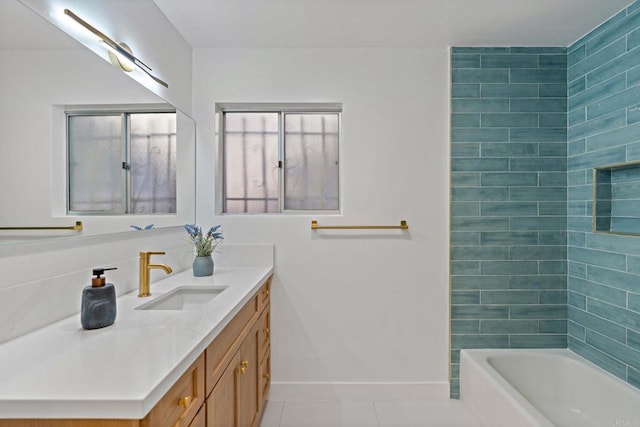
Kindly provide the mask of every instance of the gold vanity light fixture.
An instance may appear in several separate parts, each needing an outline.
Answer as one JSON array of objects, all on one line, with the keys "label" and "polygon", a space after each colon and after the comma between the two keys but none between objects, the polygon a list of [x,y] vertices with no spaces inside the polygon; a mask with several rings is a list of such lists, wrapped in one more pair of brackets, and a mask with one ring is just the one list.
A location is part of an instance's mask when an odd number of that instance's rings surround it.
[{"label": "gold vanity light fixture", "polygon": [[152,69],[133,54],[129,46],[125,43],[118,43],[68,9],[64,9],[64,14],[68,16],[88,30],[100,39],[103,44],[107,47],[109,57],[112,63],[121,67],[124,71],[131,72],[137,67],[157,83],[168,89],[168,84],[151,73]]},{"label": "gold vanity light fixture", "polygon": [[[135,64],[111,48],[109,45],[105,44],[108,50],[108,55],[111,63],[120,67],[123,71],[128,72],[132,72],[135,68]],[[133,54],[131,49],[125,42],[120,42],[119,44],[123,49],[127,51],[131,54]]]}]

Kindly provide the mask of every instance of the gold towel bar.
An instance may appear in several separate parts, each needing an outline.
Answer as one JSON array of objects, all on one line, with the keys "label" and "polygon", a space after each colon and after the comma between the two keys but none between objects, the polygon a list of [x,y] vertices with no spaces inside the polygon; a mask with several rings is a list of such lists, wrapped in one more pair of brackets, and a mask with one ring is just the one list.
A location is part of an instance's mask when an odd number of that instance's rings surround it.
[{"label": "gold towel bar", "polygon": [[326,229],[398,229],[407,230],[409,227],[406,220],[401,220],[400,225],[388,226],[319,226],[316,220],[311,220],[311,230]]},{"label": "gold towel bar", "polygon": [[49,227],[0,227],[0,230],[62,230],[83,231],[83,225],[82,221],[76,221],[75,225],[71,226]]}]

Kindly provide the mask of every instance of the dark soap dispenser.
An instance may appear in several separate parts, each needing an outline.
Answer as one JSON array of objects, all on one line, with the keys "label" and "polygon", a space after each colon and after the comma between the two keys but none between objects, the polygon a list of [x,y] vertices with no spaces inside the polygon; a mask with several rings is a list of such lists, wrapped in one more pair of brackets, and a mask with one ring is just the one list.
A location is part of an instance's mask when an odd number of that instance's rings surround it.
[{"label": "dark soap dispenser", "polygon": [[97,268],[92,270],[95,277],[92,278],[91,285],[84,288],[82,295],[81,318],[81,323],[83,328],[88,330],[102,328],[113,324],[116,317],[116,299],[115,288],[112,283],[106,283],[106,279],[102,276],[106,270],[114,270],[117,268]]}]

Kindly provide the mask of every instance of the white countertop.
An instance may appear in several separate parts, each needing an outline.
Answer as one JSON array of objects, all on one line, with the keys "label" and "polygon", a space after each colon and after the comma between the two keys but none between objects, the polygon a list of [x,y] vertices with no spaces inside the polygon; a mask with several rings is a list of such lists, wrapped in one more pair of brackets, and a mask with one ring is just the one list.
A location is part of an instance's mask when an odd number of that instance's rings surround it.
[{"label": "white countertop", "polygon": [[[272,273],[273,267],[220,268],[216,266],[215,275],[196,279],[190,270],[174,274],[151,285],[151,298],[137,298],[137,291],[117,298],[117,317],[114,325],[98,330],[82,330],[79,314],[0,345],[0,418],[87,418],[142,419],[213,340]],[[198,311],[133,310],[181,285],[228,286],[225,290]]]}]

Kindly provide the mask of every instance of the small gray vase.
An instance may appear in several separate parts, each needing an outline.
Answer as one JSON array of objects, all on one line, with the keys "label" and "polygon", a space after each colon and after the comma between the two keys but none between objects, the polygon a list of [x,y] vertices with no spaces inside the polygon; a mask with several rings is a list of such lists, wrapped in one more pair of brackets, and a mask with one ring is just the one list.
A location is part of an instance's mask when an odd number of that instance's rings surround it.
[{"label": "small gray vase", "polygon": [[193,263],[193,273],[194,277],[199,277],[210,276],[213,274],[214,264],[213,258],[209,255],[210,256],[196,256]]}]

